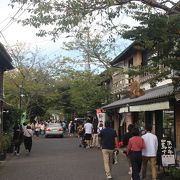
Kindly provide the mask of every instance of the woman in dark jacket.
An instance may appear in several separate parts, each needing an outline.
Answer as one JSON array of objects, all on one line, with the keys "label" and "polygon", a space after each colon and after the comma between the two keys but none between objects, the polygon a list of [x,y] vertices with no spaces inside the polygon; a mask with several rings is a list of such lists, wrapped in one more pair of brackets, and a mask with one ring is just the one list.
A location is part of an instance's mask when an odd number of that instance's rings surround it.
[{"label": "woman in dark jacket", "polygon": [[15,146],[14,150],[14,154],[18,156],[20,151],[20,146],[23,141],[23,133],[22,126],[18,124],[17,123],[14,127],[14,132],[13,136],[14,148]]}]

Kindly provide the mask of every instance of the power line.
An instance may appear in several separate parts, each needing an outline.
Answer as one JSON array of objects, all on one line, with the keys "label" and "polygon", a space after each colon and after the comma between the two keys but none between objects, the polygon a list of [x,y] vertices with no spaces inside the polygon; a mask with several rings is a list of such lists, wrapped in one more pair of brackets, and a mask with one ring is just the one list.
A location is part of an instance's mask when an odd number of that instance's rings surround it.
[{"label": "power line", "polygon": [[[4,27],[3,30],[4,31],[8,28],[15,22],[15,18],[10,19],[13,21],[8,25],[5,25],[8,27]],[[29,8],[31,4],[29,5],[28,6],[28,7],[24,9],[20,15],[16,18],[16,22],[22,14],[24,14],[25,11]],[[20,11],[23,6],[18,10]],[[18,13],[17,12],[17,14],[18,14]]]},{"label": "power line", "polygon": [[0,23],[1,24],[7,20],[10,16],[6,17],[4,20],[3,19]]},{"label": "power line", "polygon": [[9,45],[6,39],[1,31],[0,32],[0,33],[2,37],[8,46],[9,46]]},{"label": "power line", "polygon": [[13,23],[16,16],[20,11],[23,7],[25,5],[23,4],[17,11],[13,16],[4,27],[0,30],[1,32],[5,30]]}]

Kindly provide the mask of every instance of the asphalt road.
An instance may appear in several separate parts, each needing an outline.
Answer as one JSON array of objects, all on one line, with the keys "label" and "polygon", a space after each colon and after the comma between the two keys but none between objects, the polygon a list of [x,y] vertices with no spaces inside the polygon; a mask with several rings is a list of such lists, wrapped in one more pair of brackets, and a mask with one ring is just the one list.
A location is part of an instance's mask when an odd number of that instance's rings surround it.
[{"label": "asphalt road", "polygon": [[[54,138],[48,138],[40,137],[38,138],[34,138],[32,151],[30,155],[26,155],[23,144],[21,147],[21,155],[18,157],[11,155],[9,157],[6,161],[0,164],[0,180],[105,180],[105,177],[103,164],[101,150],[95,149],[86,149],[78,147],[78,140],[76,137]],[[128,169],[127,163],[125,157],[121,156],[118,164],[114,165],[112,173],[113,177],[113,180],[130,180],[130,176],[127,175]]]}]

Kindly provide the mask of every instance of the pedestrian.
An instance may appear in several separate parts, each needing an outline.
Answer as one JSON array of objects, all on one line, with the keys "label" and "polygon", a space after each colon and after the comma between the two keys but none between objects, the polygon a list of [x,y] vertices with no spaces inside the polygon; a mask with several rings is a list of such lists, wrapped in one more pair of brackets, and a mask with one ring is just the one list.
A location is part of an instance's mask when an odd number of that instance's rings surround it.
[{"label": "pedestrian", "polygon": [[37,121],[35,125],[35,134],[38,138],[39,137],[40,131],[40,126],[41,126],[39,122]]},{"label": "pedestrian", "polygon": [[84,132],[83,124],[81,123],[80,123],[77,128],[77,132],[79,140],[79,147],[82,147],[83,144]]},{"label": "pedestrian", "polygon": [[122,147],[123,151],[123,152],[126,156],[128,162],[129,168],[128,174],[131,175],[132,173],[132,167],[131,162],[128,156],[127,155],[127,148],[129,139],[132,137],[132,131],[134,127],[134,125],[133,124],[129,124],[127,130],[128,128],[128,132],[125,133],[123,137],[123,149]]},{"label": "pedestrian", "polygon": [[144,139],[145,145],[145,149],[143,149],[142,154],[143,157],[142,162],[142,179],[146,179],[146,173],[147,165],[148,161],[150,161],[152,174],[152,179],[155,180],[157,179],[157,169],[156,165],[157,161],[156,159],[158,147],[158,143],[157,136],[151,133],[152,129],[152,125],[148,124],[147,123],[145,127],[146,131],[146,134],[141,137]]},{"label": "pedestrian", "polygon": [[102,121],[99,125],[98,129],[98,133],[103,129],[103,125]]},{"label": "pedestrian", "polygon": [[30,125],[27,125],[26,129],[24,131],[24,144],[26,151],[27,152],[31,152],[32,144],[32,140],[33,132]]},{"label": "pedestrian", "polygon": [[20,124],[16,124],[14,127],[13,137],[14,147],[14,154],[18,156],[20,155],[20,148],[21,144],[23,141],[23,130],[21,125]]},{"label": "pedestrian", "polygon": [[87,145],[86,148],[91,148],[92,142],[92,138],[93,126],[89,118],[85,124],[84,123],[85,136],[85,140]]},{"label": "pedestrian", "polygon": [[66,124],[63,120],[62,122],[62,126],[64,130],[65,133],[66,131]]},{"label": "pedestrian", "polygon": [[136,128],[133,128],[132,132],[132,136],[129,140],[128,142],[127,153],[130,159],[132,167],[132,180],[140,180],[140,175],[142,160],[142,149],[146,148],[145,147],[144,141],[142,137],[140,135],[139,129],[135,127]]},{"label": "pedestrian", "polygon": [[111,173],[113,162],[113,153],[115,149],[115,145],[117,142],[117,134],[115,130],[111,128],[110,127],[110,123],[111,122],[107,121],[105,123],[105,128],[100,131],[99,136],[101,144],[102,150],[103,159],[105,172],[107,179],[112,179],[112,175]]},{"label": "pedestrian", "polygon": [[92,143],[92,147],[94,147],[98,148],[99,147],[99,143],[98,132],[98,128],[97,124],[93,124],[93,129],[92,140],[93,138]]}]

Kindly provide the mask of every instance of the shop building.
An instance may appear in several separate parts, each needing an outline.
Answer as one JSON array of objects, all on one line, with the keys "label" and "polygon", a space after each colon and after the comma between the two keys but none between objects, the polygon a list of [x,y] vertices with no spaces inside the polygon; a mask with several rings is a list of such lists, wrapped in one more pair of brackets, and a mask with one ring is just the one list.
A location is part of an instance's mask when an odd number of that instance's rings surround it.
[{"label": "shop building", "polygon": [[[171,139],[173,141],[176,148],[180,150],[180,94],[177,87],[176,90],[173,85],[171,79],[166,79],[160,82],[158,82],[156,86],[152,88],[148,82],[157,75],[153,74],[144,73],[143,75],[135,76],[132,79],[128,74],[122,73],[123,70],[128,68],[132,66],[147,66],[149,53],[145,49],[141,48],[138,44],[134,42],[110,63],[113,67],[120,68],[112,75],[112,79],[111,94],[115,97],[113,102],[102,107],[107,112],[108,118],[112,120],[115,128],[119,135],[119,139],[121,139],[123,135],[127,130],[127,126],[131,123],[136,125],[142,129],[147,123],[153,125],[153,131],[157,136],[159,140],[164,136]],[[166,67],[162,67],[162,70]]]}]

